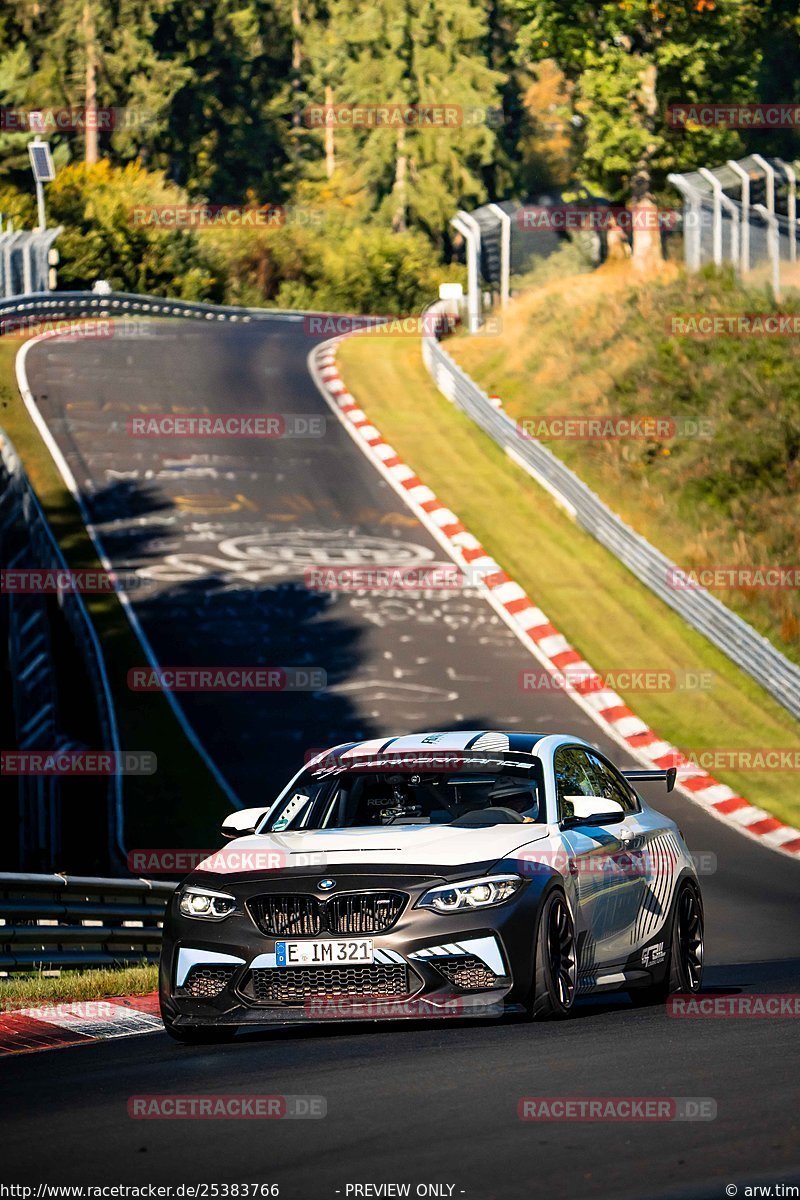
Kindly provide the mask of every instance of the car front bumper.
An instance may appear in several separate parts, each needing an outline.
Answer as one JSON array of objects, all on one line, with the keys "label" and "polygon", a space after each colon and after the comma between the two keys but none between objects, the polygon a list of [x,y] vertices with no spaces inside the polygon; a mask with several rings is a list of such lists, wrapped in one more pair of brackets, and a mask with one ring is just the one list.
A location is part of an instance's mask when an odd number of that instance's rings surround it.
[{"label": "car front bumper", "polygon": [[[524,1010],[532,978],[534,933],[545,880],[527,881],[517,896],[493,908],[445,914],[414,907],[422,893],[443,878],[388,878],[383,872],[379,878],[363,874],[342,880],[341,892],[392,887],[409,897],[399,918],[386,932],[351,935],[371,937],[375,962],[369,967],[277,967],[275,937],[261,931],[249,912],[247,900],[269,891],[310,893],[313,885],[305,879],[248,881],[241,886],[222,883],[219,878],[192,881],[237,895],[242,910],[217,923],[181,916],[176,898],[170,906],[165,924],[160,973],[161,1009],[174,1025],[276,1025],[326,1021],[490,1018]],[[349,935],[319,934],[320,939]]]}]

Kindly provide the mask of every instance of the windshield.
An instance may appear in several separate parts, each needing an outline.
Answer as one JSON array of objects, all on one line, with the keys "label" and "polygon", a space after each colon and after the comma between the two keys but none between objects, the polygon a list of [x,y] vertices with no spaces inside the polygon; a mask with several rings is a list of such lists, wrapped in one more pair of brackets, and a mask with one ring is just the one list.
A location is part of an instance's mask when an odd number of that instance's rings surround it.
[{"label": "windshield", "polygon": [[294,783],[276,802],[259,829],[259,833],[323,829],[368,828],[379,826],[446,824],[481,825],[515,822],[542,822],[546,821],[543,786],[540,781],[537,759],[527,764],[506,764],[493,771],[471,771],[464,768],[450,772],[410,772],[343,769],[333,774],[329,771],[309,772]]}]

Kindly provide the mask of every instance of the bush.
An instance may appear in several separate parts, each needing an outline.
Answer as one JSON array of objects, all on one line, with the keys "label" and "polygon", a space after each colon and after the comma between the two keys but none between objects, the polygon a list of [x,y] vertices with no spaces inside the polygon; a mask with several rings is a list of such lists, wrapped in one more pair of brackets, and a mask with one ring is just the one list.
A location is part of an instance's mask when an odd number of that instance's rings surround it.
[{"label": "bush", "polygon": [[134,216],[134,209],[151,210],[162,205],[187,205],[186,193],[165,181],[162,172],[149,172],[136,163],[120,168],[112,167],[106,160],[92,166],[74,165],[60,171],[47,192],[49,223],[65,226],[57,244],[60,253],[59,286],[63,289],[89,289],[97,278],[107,279],[115,290],[174,296],[189,300],[221,300],[225,284],[211,258],[203,251],[195,231],[164,227],[153,222],[149,211]]}]

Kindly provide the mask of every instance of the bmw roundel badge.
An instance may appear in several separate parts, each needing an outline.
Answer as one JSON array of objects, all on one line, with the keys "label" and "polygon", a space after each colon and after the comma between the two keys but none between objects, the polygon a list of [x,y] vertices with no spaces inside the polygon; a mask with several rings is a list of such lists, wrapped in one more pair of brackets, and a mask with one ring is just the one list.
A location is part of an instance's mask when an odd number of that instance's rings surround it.
[{"label": "bmw roundel badge", "polygon": [[336,885],[336,881],[329,878],[324,878],[319,881],[318,886],[319,890],[328,891],[332,890]]}]

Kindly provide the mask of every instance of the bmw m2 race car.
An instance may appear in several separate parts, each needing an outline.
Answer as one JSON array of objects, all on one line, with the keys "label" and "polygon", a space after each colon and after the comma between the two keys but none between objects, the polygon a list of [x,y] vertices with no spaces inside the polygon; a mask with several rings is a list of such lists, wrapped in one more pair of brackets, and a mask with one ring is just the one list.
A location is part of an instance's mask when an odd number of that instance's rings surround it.
[{"label": "bmw m2 race car", "polygon": [[179,1042],[209,1041],[232,1036],[238,1027],[319,1020],[496,1016],[516,1012],[537,1018],[566,1017],[581,994],[626,990],[634,1003],[664,1000],[669,992],[699,992],[703,967],[703,904],[693,863],[678,827],[643,800],[632,784],[654,779],[673,786],[675,771],[620,771],[589,743],[564,735],[456,731],[343,744],[313,758],[269,805],[231,813],[222,826],[231,844],[208,857],[176,890],[165,919],[160,975],[161,1010],[167,1030]]}]

